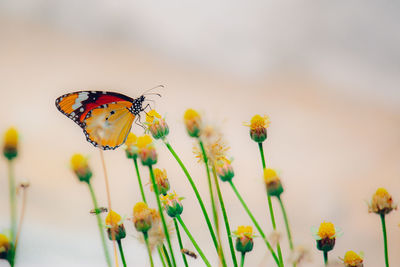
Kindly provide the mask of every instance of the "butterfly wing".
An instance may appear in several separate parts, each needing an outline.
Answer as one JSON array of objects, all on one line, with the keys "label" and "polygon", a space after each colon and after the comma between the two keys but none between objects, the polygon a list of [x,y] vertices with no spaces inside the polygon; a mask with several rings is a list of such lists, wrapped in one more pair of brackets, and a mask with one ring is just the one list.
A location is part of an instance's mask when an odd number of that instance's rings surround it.
[{"label": "butterfly wing", "polygon": [[113,92],[97,91],[79,91],[63,95],[56,99],[55,103],[58,110],[71,119],[76,123],[83,128],[84,126],[83,122],[90,111],[98,107],[109,104],[113,103],[117,103],[128,108],[132,108],[133,99],[125,95]]},{"label": "butterfly wing", "polygon": [[111,103],[102,105],[89,111],[82,122],[82,127],[88,141],[95,146],[104,150],[115,149],[124,143],[130,130],[135,117],[126,106],[119,103]]}]

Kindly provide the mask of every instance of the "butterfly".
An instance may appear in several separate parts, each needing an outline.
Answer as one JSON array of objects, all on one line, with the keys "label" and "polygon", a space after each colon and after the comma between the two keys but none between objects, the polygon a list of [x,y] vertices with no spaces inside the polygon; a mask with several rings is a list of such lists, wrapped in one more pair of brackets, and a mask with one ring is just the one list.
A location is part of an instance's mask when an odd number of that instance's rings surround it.
[{"label": "butterfly", "polygon": [[[140,114],[146,110],[150,105],[143,106],[145,101],[154,101],[149,99],[143,94],[137,98],[132,98],[122,94],[114,92],[100,91],[79,91],[66,94],[61,96],[56,99],[55,104],[59,111],[75,122],[82,128],[88,142],[95,146],[105,150],[112,150],[122,145],[125,141],[131,129],[133,122],[140,118]],[[156,95],[161,96],[160,94],[152,93]],[[160,86],[149,89],[151,90]]]}]

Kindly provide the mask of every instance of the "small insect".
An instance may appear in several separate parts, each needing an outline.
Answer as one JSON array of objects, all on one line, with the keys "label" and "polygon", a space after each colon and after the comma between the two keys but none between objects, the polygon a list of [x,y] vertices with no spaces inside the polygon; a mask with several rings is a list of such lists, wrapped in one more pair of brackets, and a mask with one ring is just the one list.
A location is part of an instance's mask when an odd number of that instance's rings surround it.
[{"label": "small insect", "polygon": [[181,252],[195,259],[197,259],[197,257],[196,253],[195,253],[184,248],[183,249],[182,247]]},{"label": "small insect", "polygon": [[105,150],[112,150],[118,147],[124,143],[131,129],[133,122],[143,127],[140,123],[140,117],[142,112],[146,112],[146,108],[151,108],[149,104],[144,105],[146,101],[153,101],[146,96],[153,95],[162,96],[157,93],[148,93],[149,91],[164,86],[160,85],[146,91],[137,98],[132,98],[122,94],[114,92],[100,91],[80,91],[66,94],[61,96],[56,99],[55,104],[59,111],[75,122],[82,128],[88,142],[95,146]]},{"label": "small insect", "polygon": [[107,212],[109,210],[105,207],[99,207],[98,209],[94,209],[90,210],[90,214],[98,214]]}]

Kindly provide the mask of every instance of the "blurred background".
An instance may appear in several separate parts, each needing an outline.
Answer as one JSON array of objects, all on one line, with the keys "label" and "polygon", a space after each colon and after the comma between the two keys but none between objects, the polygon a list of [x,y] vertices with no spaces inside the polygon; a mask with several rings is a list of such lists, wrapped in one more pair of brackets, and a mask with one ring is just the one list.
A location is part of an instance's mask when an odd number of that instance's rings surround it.
[{"label": "blurred background", "polygon": [[[256,113],[270,115],[271,122],[265,147],[268,166],[279,170],[285,189],[283,196],[291,223],[295,244],[308,247],[312,260],[303,266],[321,266],[323,256],[316,248],[309,228],[329,220],[344,231],[330,257],[335,262],[349,250],[365,252],[365,266],[383,266],[383,245],[379,216],[368,213],[367,203],[378,187],[386,187],[397,202],[400,198],[400,32],[400,3],[393,1],[200,1],[150,1],[2,0],[0,4],[0,129],[3,133],[10,126],[16,126],[21,133],[20,155],[15,163],[17,180],[29,179],[28,202],[16,266],[105,266],[95,218],[88,213],[92,207],[89,192],[84,184],[79,183],[68,167],[71,154],[78,152],[89,156],[94,175],[93,183],[101,205],[106,205],[106,195],[98,150],[85,141],[81,129],[57,110],[54,104],[56,98],[65,93],[78,90],[112,90],[137,98],[144,90],[163,83],[167,88],[159,90],[163,97],[155,100],[157,111],[166,115],[170,130],[169,139],[193,176],[208,207],[209,203],[204,167],[192,154],[193,140],[187,136],[182,121],[184,111],[188,108],[199,109],[205,121],[221,129],[230,148],[228,154],[234,158],[235,182],[248,204],[267,233],[272,231],[270,223],[257,146],[249,137],[247,128],[242,125]],[[159,167],[167,169],[171,185],[177,193],[185,197],[183,218],[208,256],[217,267],[216,256],[197,202],[180,168],[162,144],[158,143]],[[132,162],[127,160],[122,149],[104,152],[110,178],[113,208],[122,215],[131,216],[133,204],[141,200]],[[128,266],[149,266],[145,248],[130,222],[125,222],[129,236],[123,241]],[[400,266],[400,217],[397,210],[387,217],[389,255],[392,266]],[[232,228],[251,223],[229,186],[221,184]],[[1,160],[0,168],[0,230],[7,228],[9,221],[8,188],[6,162]],[[253,251],[246,256],[245,266],[272,266],[273,262],[259,237]],[[282,242],[285,258],[289,255],[282,217],[275,201],[278,225],[283,234]],[[204,266],[201,260],[190,260],[190,266]],[[132,131],[141,135],[144,130],[134,124]],[[142,167],[142,175],[147,184],[148,172]],[[186,238],[183,245],[195,250]],[[230,263],[227,242],[225,252]],[[146,192],[150,198],[151,193],[147,185]]]}]

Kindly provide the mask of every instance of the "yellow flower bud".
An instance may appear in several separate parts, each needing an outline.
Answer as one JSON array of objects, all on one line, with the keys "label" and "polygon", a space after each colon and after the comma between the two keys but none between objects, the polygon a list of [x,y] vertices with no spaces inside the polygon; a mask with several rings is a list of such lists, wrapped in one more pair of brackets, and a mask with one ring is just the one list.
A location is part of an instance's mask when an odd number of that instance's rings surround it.
[{"label": "yellow flower bud", "polygon": [[[154,171],[155,181],[157,186],[158,192],[158,193],[163,195],[167,194],[167,193],[170,188],[169,179],[168,181],[166,170],[164,169],[162,170],[158,168],[155,168]],[[151,184],[151,189],[154,190],[153,186]]]},{"label": "yellow flower bud", "polygon": [[238,226],[237,230],[233,232],[236,237],[237,237],[236,242],[236,250],[242,253],[246,253],[251,251],[253,248],[254,244],[253,239],[254,235],[253,230],[251,226]]},{"label": "yellow flower bud", "polygon": [[146,119],[148,127],[148,129],[152,135],[154,139],[163,139],[167,136],[169,132],[169,128],[164,118],[163,118],[154,110],[150,110],[146,115]]},{"label": "yellow flower bud", "polygon": [[270,122],[268,116],[264,116],[257,115],[253,116],[250,122],[250,124],[245,124],[245,125],[250,127],[250,135],[253,140],[258,143],[260,143],[266,140],[267,136],[267,129],[269,126]]},{"label": "yellow flower bud", "polygon": [[126,237],[126,233],[122,220],[121,216],[117,213],[111,210],[110,211],[105,220],[108,235],[110,240],[113,240],[113,234],[116,241],[124,238]]},{"label": "yellow flower bud", "polygon": [[127,158],[136,158],[138,154],[137,139],[138,139],[135,134],[131,133],[129,133],[125,142],[125,150]]},{"label": "yellow flower bud", "polygon": [[343,261],[346,267],[363,267],[363,257],[353,251],[347,251],[345,255]]},{"label": "yellow flower bud", "polygon": [[148,208],[147,204],[143,202],[139,202],[134,206],[133,211],[133,219],[134,225],[137,231],[145,233],[147,233],[152,226],[153,222],[153,218],[157,218],[156,212],[153,210]]},{"label": "yellow flower bud", "polygon": [[3,153],[5,157],[9,160],[11,160],[17,156],[18,152],[18,131],[13,126],[6,131],[4,136]]},{"label": "yellow flower bud", "polygon": [[201,118],[198,112],[192,109],[187,109],[184,115],[184,121],[188,134],[192,137],[196,137],[196,138],[200,136],[201,128],[202,123]]},{"label": "yellow flower bud", "polygon": [[390,213],[393,209],[397,209],[397,205],[393,203],[392,197],[385,188],[378,188],[376,192],[372,197],[372,201],[369,205],[369,212],[373,212],[379,214],[386,214]]},{"label": "yellow flower bud", "polygon": [[10,241],[6,235],[2,234],[0,234],[0,259],[8,259],[8,252],[10,251],[11,245]]},{"label": "yellow flower bud", "polygon": [[143,165],[148,166],[155,164],[157,161],[157,154],[153,144],[152,139],[149,135],[146,135],[138,137],[137,142],[137,146],[139,150],[139,156]]},{"label": "yellow flower bud", "polygon": [[81,154],[74,154],[71,158],[70,162],[72,170],[73,170],[78,177],[80,181],[89,183],[91,176],[92,178],[92,173],[88,165],[88,162],[86,157],[85,157]]},{"label": "yellow flower bud", "polygon": [[266,185],[267,191],[270,196],[275,196],[279,197],[283,191],[283,188],[280,179],[275,170],[269,168],[265,168],[267,169],[264,169],[264,180]]}]

